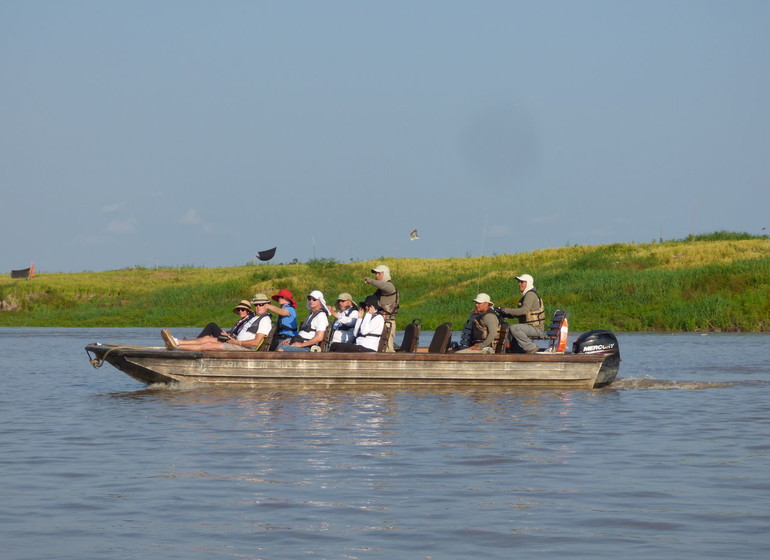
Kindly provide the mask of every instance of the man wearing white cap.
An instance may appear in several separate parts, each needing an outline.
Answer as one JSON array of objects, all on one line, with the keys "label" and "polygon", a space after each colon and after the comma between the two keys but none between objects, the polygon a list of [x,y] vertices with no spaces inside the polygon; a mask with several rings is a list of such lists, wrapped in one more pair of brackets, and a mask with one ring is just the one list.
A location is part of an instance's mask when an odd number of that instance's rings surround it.
[{"label": "man wearing white cap", "polygon": [[533,277],[527,273],[516,277],[519,289],[522,295],[516,308],[504,308],[499,311],[505,316],[518,318],[520,323],[509,326],[510,352],[531,354],[537,352],[538,346],[529,339],[535,337],[543,336],[544,332],[545,312],[542,300],[535,290]]},{"label": "man wearing white cap", "polygon": [[394,337],[396,330],[396,326],[395,317],[398,311],[400,298],[398,292],[391,279],[389,267],[385,265],[379,265],[370,271],[375,274],[375,278],[365,278],[364,282],[378,288],[373,295],[377,298],[381,313],[385,319],[386,323],[390,324],[390,332],[386,351],[390,352],[394,352]]},{"label": "man wearing white cap", "polygon": [[492,310],[493,304],[489,295],[485,293],[479,293],[474,300],[475,304],[474,309],[466,325],[467,334],[463,332],[463,342],[468,346],[458,350],[458,352],[465,353],[480,353],[484,352],[486,348],[491,348],[494,353],[493,345],[498,332],[500,323],[497,314]]},{"label": "man wearing white cap", "polygon": [[306,305],[310,313],[300,327],[296,336],[291,339],[286,339],[278,346],[277,351],[310,351],[312,347],[319,344],[324,340],[325,334],[329,326],[328,316],[330,312],[327,306],[322,292],[318,290],[314,290],[308,295]]}]

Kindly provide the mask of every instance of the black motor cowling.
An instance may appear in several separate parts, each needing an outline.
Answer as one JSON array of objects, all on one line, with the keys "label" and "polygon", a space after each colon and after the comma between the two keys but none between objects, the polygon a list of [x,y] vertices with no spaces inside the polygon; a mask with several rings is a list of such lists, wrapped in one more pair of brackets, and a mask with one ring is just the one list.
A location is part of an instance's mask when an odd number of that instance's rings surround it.
[{"label": "black motor cowling", "polygon": [[596,354],[602,354],[606,356],[599,373],[595,386],[600,387],[608,384],[614,381],[619,369],[620,359],[619,344],[616,336],[611,331],[601,329],[587,332],[580,335],[573,343],[573,353]]}]

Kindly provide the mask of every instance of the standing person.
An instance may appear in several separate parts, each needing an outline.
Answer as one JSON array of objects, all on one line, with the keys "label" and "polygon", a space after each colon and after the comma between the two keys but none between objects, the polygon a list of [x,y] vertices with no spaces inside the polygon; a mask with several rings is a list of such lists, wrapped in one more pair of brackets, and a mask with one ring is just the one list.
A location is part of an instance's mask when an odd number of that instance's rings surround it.
[{"label": "standing person", "polygon": [[330,351],[335,352],[375,352],[379,350],[380,341],[385,324],[385,320],[378,305],[376,297],[372,295],[367,297],[361,308],[364,313],[363,317],[357,321],[354,331],[354,342],[342,343],[335,343],[331,345]]},{"label": "standing person", "polygon": [[458,350],[458,352],[469,353],[479,353],[484,352],[486,348],[491,348],[494,353],[494,342],[499,330],[500,323],[498,315],[493,311],[493,304],[489,295],[485,293],[479,293],[474,300],[474,309],[467,324],[468,333],[463,332],[463,342],[468,345]]},{"label": "standing person", "polygon": [[323,293],[317,290],[313,290],[307,297],[307,301],[306,305],[310,312],[308,316],[299,328],[297,335],[290,339],[283,340],[278,346],[277,351],[310,351],[313,346],[318,345],[324,340],[326,330],[329,328],[329,324],[328,317],[329,311],[324,299]]},{"label": "standing person", "polygon": [[331,327],[333,331],[330,343],[339,342],[353,342],[354,338],[353,331],[359,316],[358,306],[355,304],[351,295],[345,292],[339,295],[336,301],[339,311],[336,310],[334,306],[330,306],[330,315],[335,317]]},{"label": "standing person", "polygon": [[266,309],[268,298],[262,294],[257,294],[254,299],[257,311],[253,313],[251,305],[247,300],[242,300],[232,311],[240,316],[235,326],[229,331],[224,331],[215,323],[209,323],[203,330],[196,339],[186,340],[179,340],[172,336],[169,330],[165,329],[161,331],[161,335],[168,349],[177,349],[193,351],[216,350],[243,351],[258,349],[272,328],[272,320]]},{"label": "standing person", "polygon": [[391,279],[390,269],[385,265],[379,265],[370,271],[375,274],[375,278],[365,278],[364,282],[377,288],[373,296],[377,298],[378,305],[384,318],[386,323],[390,325],[390,329],[386,351],[391,352],[395,352],[394,343],[394,338],[396,330],[396,325],[395,318],[398,311],[400,300],[399,294]]},{"label": "standing person", "polygon": [[516,308],[503,308],[498,311],[504,316],[518,318],[519,323],[510,326],[508,332],[511,347],[510,351],[514,353],[524,353],[531,354],[538,351],[538,346],[530,340],[530,337],[539,337],[544,335],[545,312],[543,302],[535,290],[533,277],[527,273],[517,277],[518,287],[522,295]]},{"label": "standing person", "polygon": [[297,335],[297,324],[296,303],[290,290],[285,288],[278,291],[278,293],[272,296],[272,300],[278,303],[279,307],[268,303],[267,310],[276,314],[278,318],[275,335],[271,344],[270,350],[274,350],[282,341],[290,339]]}]

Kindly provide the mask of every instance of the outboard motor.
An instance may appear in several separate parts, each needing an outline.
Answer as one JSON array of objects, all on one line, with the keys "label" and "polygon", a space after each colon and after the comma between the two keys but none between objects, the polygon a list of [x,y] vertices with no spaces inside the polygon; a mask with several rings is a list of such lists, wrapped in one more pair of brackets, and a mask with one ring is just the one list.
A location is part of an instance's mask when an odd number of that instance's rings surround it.
[{"label": "outboard motor", "polygon": [[573,343],[573,353],[596,354],[604,354],[606,357],[600,369],[595,386],[600,387],[613,382],[619,370],[620,358],[619,345],[616,336],[611,331],[601,329],[587,332],[579,336]]}]

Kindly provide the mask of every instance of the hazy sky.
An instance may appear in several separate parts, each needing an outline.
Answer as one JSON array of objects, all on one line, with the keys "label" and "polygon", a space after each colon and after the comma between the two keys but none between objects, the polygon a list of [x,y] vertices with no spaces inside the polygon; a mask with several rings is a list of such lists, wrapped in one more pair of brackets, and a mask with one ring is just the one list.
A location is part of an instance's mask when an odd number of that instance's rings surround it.
[{"label": "hazy sky", "polygon": [[[0,0],[0,272],[35,264],[38,271],[59,272],[159,266],[233,266],[253,261],[257,251],[278,245],[275,263],[326,257],[343,261],[387,257],[442,257],[510,253],[567,245],[655,241],[720,230],[760,233],[770,222],[770,3],[766,1],[589,1],[352,1]],[[415,227],[421,239],[408,240]]]}]

